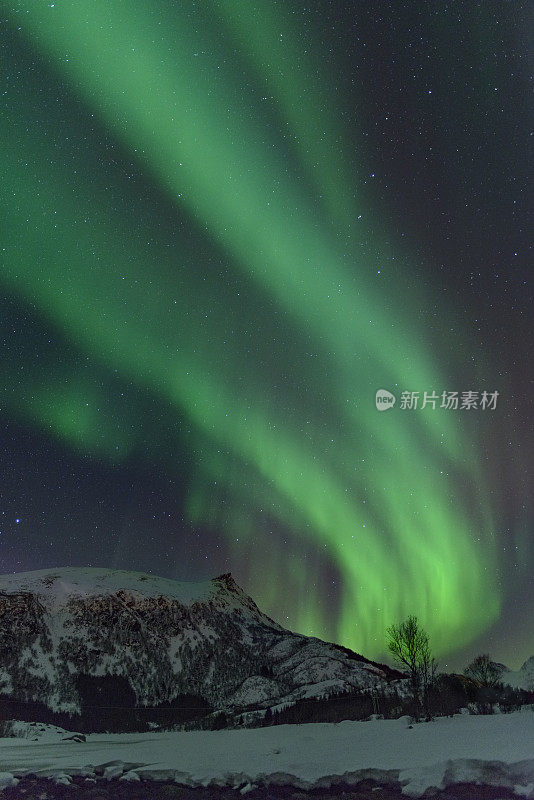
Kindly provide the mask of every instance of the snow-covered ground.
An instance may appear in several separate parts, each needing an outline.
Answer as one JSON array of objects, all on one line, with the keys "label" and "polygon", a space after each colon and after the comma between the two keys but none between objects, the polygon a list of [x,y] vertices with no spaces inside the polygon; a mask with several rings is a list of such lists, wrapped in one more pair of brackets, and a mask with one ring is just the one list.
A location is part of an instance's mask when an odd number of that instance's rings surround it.
[{"label": "snow-covered ground", "polygon": [[127,772],[129,778],[173,778],[181,783],[206,785],[212,781],[238,786],[265,781],[273,783],[293,783],[304,788],[316,784],[329,785],[342,775],[349,784],[368,777],[402,783],[406,795],[419,796],[430,787],[442,788],[461,781],[486,783],[511,788],[520,796],[534,798],[534,711],[526,708],[513,714],[486,716],[459,715],[410,726],[409,719],[279,726],[249,730],[175,732],[111,735],[99,734],[89,735],[86,742],[15,739],[0,739],[0,769],[4,786],[10,779],[5,773],[19,775],[30,772],[48,776],[57,775],[91,774],[99,766],[108,765],[106,776],[118,777]]},{"label": "snow-covered ground", "polygon": [[[49,742],[57,742],[74,735],[80,736],[80,735],[51,724],[34,722],[11,721],[7,724],[10,732],[3,735],[13,737],[35,741],[42,743]],[[0,738],[0,745],[7,740]],[[2,750],[0,748],[0,760]]]}]

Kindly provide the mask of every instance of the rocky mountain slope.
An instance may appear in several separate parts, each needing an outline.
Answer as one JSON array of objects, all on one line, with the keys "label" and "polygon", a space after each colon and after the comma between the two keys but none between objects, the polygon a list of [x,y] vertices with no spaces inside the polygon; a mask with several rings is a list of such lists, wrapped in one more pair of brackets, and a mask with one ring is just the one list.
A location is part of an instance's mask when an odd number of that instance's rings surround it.
[{"label": "rocky mountain slope", "polygon": [[0,693],[25,701],[40,701],[53,711],[82,714],[81,682],[112,675],[128,683],[135,705],[152,707],[184,694],[202,698],[214,708],[232,711],[265,708],[340,691],[391,687],[401,676],[395,671],[372,662],[341,647],[287,631],[263,613],[228,574],[203,583],[181,583],[141,573],[91,568],[63,568],[0,576]]},{"label": "rocky mountain slope", "polygon": [[513,671],[502,665],[498,665],[502,670],[500,680],[506,685],[519,689],[523,689],[527,691],[534,691],[534,655],[526,660],[518,671]]}]

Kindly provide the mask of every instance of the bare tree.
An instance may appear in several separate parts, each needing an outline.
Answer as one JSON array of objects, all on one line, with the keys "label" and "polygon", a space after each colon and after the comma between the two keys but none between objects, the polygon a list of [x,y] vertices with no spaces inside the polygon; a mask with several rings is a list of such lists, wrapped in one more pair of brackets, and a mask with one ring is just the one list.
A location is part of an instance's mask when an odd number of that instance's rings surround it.
[{"label": "bare tree", "polygon": [[482,654],[478,656],[465,668],[464,673],[466,676],[479,682],[486,687],[492,687],[499,683],[502,676],[502,670],[497,664],[493,662],[488,654]]},{"label": "bare tree", "polygon": [[416,616],[412,615],[398,625],[394,624],[387,628],[387,647],[393,658],[399,665],[407,668],[410,674],[410,679],[413,696],[418,708],[424,708],[428,712],[427,702],[428,696],[428,689],[435,679],[437,667],[436,662],[431,653],[428,635],[420,626]]}]

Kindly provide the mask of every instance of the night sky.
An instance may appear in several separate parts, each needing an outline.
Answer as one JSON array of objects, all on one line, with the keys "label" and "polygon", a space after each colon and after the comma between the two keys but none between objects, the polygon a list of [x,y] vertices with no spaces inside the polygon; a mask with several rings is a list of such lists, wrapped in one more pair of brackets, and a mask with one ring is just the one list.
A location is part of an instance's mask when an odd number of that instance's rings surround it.
[{"label": "night sky", "polygon": [[[148,571],[181,580],[202,580],[229,571],[266,613],[293,630],[346,644],[370,657],[384,658],[386,626],[414,612],[425,626],[442,667],[459,668],[480,651],[515,668],[534,652],[534,485],[532,285],[533,4],[526,2],[344,2],[276,0],[14,0],[0,3],[2,75],[0,253],[0,573],[85,565]],[[396,395],[395,407],[378,412],[374,395],[382,388]],[[458,392],[458,408],[442,407],[444,393]],[[403,399],[403,392],[419,393],[416,409]]]}]

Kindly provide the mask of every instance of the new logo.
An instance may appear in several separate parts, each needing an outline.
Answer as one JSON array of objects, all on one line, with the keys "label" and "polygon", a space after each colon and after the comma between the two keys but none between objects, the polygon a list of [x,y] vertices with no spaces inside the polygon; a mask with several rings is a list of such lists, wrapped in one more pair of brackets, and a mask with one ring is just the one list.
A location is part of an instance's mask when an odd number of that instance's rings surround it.
[{"label": "new logo", "polygon": [[376,393],[375,401],[376,403],[376,407],[379,411],[383,411],[392,408],[395,403],[396,399],[394,395],[388,391],[384,389],[379,389]]}]

